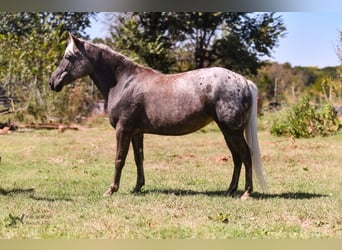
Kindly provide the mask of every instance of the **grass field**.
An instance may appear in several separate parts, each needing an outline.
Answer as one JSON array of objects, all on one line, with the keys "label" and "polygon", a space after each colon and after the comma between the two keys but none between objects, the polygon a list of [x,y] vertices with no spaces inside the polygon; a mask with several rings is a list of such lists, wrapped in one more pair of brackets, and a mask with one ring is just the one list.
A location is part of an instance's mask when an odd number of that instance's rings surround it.
[{"label": "grass field", "polygon": [[287,239],[342,238],[342,133],[326,138],[302,139],[294,140],[287,138],[274,137],[264,130],[259,131],[260,145],[270,191],[265,195],[255,183],[255,191],[249,200],[241,201],[238,197],[244,186],[244,170],[241,178],[237,197],[226,197],[225,193],[231,179],[232,171],[232,160],[221,134],[213,124],[193,134],[181,137],[166,137],[145,135],[145,168],[146,186],[141,194],[131,194],[136,178],[136,170],[131,150],[123,172],[120,191],[109,198],[103,198],[102,194],[108,187],[112,179],[115,148],[114,131],[106,124],[101,123],[93,128],[77,131],[68,131],[61,133],[54,131],[39,131],[16,133],[0,136],[0,154],[2,158],[0,165],[0,238],[66,238],[77,239],[82,238],[157,239],[163,238],[242,239]]}]

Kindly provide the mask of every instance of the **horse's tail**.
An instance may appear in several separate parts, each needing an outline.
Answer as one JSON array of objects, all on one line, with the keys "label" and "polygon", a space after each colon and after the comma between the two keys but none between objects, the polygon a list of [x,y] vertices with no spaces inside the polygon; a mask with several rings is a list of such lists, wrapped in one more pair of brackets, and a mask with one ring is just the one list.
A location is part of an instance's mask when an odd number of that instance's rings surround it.
[{"label": "horse's tail", "polygon": [[264,174],[261,157],[259,146],[257,131],[257,104],[258,90],[256,85],[252,81],[248,81],[249,88],[252,94],[252,104],[250,116],[245,131],[246,139],[249,146],[251,152],[252,164],[253,170],[255,174],[259,184],[264,192],[268,191],[268,187],[265,179]]}]

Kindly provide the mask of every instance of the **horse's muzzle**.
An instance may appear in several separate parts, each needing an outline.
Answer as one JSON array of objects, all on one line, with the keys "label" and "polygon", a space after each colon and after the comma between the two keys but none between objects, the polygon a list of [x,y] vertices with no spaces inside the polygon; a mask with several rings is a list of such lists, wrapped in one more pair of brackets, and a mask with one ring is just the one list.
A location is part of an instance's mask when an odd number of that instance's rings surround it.
[{"label": "horse's muzzle", "polygon": [[49,81],[49,84],[52,91],[60,92],[65,84],[66,79],[68,75],[66,71],[61,72],[55,71],[52,75]]},{"label": "horse's muzzle", "polygon": [[51,90],[56,92],[60,92],[62,90],[63,86],[63,84],[59,83],[60,84],[55,84],[54,82],[50,80],[49,83]]},{"label": "horse's muzzle", "polygon": [[51,90],[54,90],[54,85],[52,81],[49,81],[49,85]]}]

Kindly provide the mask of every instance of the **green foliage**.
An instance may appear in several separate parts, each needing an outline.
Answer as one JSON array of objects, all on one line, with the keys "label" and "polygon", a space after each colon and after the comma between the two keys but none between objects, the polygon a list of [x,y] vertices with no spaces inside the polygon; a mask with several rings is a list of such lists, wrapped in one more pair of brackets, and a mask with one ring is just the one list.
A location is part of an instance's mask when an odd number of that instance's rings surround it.
[{"label": "green foliage", "polygon": [[280,17],[276,17],[274,13],[254,14],[249,13],[203,12],[140,12],[114,16],[115,24],[112,28],[112,38],[114,47],[122,51],[129,50],[133,51],[149,66],[165,72],[174,71],[181,68],[175,64],[181,63],[189,67],[182,70],[212,66],[223,66],[242,73],[251,74],[256,74],[258,69],[262,64],[258,56],[270,55],[272,50],[276,46],[280,37],[284,35],[285,27]]},{"label": "green foliage", "polygon": [[63,90],[57,95],[59,96],[54,95],[51,107],[50,113],[55,114],[58,119],[60,123],[67,123],[79,121],[79,119],[88,115],[93,99],[92,93],[89,90],[88,84],[85,81],[79,80],[76,83],[76,84],[65,86]]},{"label": "green foliage", "polygon": [[[83,34],[85,28],[90,25],[89,19],[92,13],[59,13],[31,12],[9,13],[5,12],[0,17],[0,82],[7,95],[14,98],[18,101],[15,106],[17,118],[21,120],[38,121],[46,121],[49,117],[54,116],[67,117],[63,114],[53,107],[55,99],[48,86],[48,79],[60,60],[67,43],[68,31],[81,35]],[[63,95],[69,95],[65,91]],[[61,99],[66,98],[59,95]]]},{"label": "green foliage", "polygon": [[314,97],[316,102],[320,103],[327,100],[332,103],[337,103],[342,101],[341,66],[320,68],[316,67],[303,67],[299,66],[293,67],[288,63],[281,64],[274,62],[266,64],[258,70],[258,75],[253,79],[258,85],[260,93],[269,100],[282,102],[283,103],[294,104],[304,95],[309,95]]},{"label": "green foliage", "polygon": [[[273,48],[277,46],[279,38],[284,36],[286,29],[282,21],[281,17],[273,15],[275,13],[267,13],[259,15],[250,15],[247,13],[235,13],[234,15],[230,13],[225,21],[223,31],[226,34],[221,38],[214,41],[212,50],[216,60],[215,64],[221,65],[225,67],[244,74],[255,75],[257,74],[257,70],[264,64],[259,58],[263,56],[270,56]],[[230,15],[236,16],[232,19]]]},{"label": "green foliage", "polygon": [[140,63],[148,65],[153,68],[165,73],[169,72],[171,67],[176,61],[171,51],[169,44],[166,39],[162,35],[158,33],[154,33],[152,37],[147,37],[140,33],[139,25],[136,19],[130,19],[125,21],[125,25],[116,28],[117,39],[114,40],[113,47],[122,53],[128,56],[134,60]]},{"label": "green foliage", "polygon": [[7,35],[11,34],[12,35],[20,37],[23,36],[28,36],[32,31],[39,30],[42,35],[46,33],[45,27],[42,24],[48,23],[52,31],[53,30],[59,30],[61,36],[64,31],[71,32],[79,36],[86,38],[88,38],[84,31],[90,24],[90,17],[94,17],[95,13],[91,12],[24,12],[18,12],[14,13],[8,12],[2,12],[0,18],[0,34]]},{"label": "green foliage", "polygon": [[283,119],[274,121],[274,122],[271,128],[271,133],[278,136],[293,136],[296,138],[304,137],[327,136],[331,135],[336,133],[339,128],[339,122],[337,118],[337,113],[334,107],[330,104],[324,104],[321,109],[310,103],[310,99],[307,97],[301,99],[301,101],[294,105],[288,113]]}]

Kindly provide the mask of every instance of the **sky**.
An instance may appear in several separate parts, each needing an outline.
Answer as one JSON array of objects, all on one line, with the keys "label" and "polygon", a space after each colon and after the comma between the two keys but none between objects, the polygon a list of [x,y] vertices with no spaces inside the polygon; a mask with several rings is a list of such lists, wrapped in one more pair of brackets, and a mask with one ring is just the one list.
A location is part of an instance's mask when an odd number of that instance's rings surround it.
[{"label": "sky", "polygon": [[320,12],[289,12],[285,13],[277,13],[282,16],[287,29],[287,33],[286,37],[279,40],[279,46],[274,51],[272,60],[282,63],[288,62],[293,66],[315,66],[319,67],[334,66],[340,65],[341,63],[336,53],[336,47],[341,44],[340,37],[340,31],[342,31],[342,12]]},{"label": "sky", "polygon": [[[340,31],[342,31],[342,12],[280,12],[276,15],[281,15],[287,29],[285,38],[279,38],[279,45],[273,51],[272,57],[266,59],[280,63],[289,63],[293,66],[312,66],[321,68],[329,66],[336,66],[342,64],[336,54],[336,47],[342,43],[340,40]],[[92,27],[87,29],[87,33],[89,34],[91,39],[98,37],[102,38],[107,36],[107,27],[103,22],[103,20],[100,15],[97,21],[92,20]]]}]

